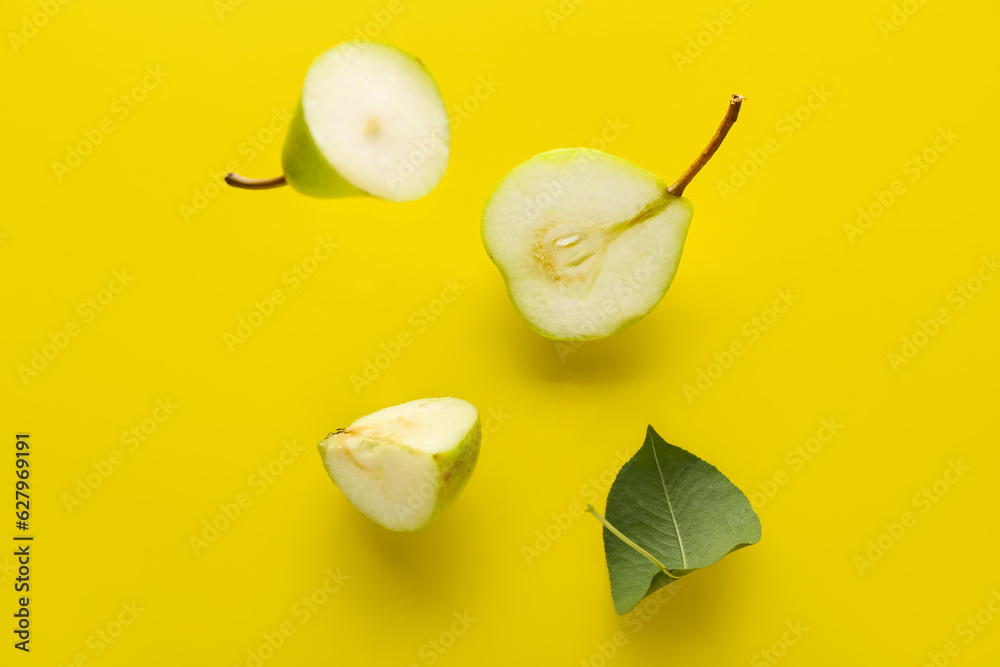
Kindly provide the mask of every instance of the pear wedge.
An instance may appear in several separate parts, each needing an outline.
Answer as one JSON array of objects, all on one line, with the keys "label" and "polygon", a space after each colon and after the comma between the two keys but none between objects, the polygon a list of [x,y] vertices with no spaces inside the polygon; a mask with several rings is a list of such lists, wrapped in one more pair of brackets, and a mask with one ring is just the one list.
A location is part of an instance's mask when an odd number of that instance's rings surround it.
[{"label": "pear wedge", "polygon": [[477,409],[471,403],[455,398],[432,398],[413,401],[374,412],[331,434],[317,446],[328,474],[357,510],[379,525],[393,531],[408,532],[419,530],[439,516],[452,504],[469,480],[477,462],[481,439],[481,428]]}]

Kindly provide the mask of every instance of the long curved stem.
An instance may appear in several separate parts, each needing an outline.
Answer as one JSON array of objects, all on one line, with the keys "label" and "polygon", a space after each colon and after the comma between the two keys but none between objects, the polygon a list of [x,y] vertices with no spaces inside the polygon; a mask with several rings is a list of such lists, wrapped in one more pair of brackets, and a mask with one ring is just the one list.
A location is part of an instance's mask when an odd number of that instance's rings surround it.
[{"label": "long curved stem", "polygon": [[678,197],[682,196],[684,190],[694,177],[711,158],[718,149],[732,126],[736,122],[744,97],[738,94],[733,94],[725,116],[708,145],[674,184],[667,188],[667,193]]},{"label": "long curved stem", "polygon": [[590,503],[586,509],[596,518],[611,532],[620,539],[645,557],[661,571],[669,577],[675,579],[679,579],[679,577],[673,575],[667,567],[647,551],[627,537],[611,524],[599,513],[594,508]]},{"label": "long curved stem", "polygon": [[225,178],[226,183],[233,187],[237,188],[253,190],[259,190],[275,188],[283,186],[287,184],[284,175],[266,179],[252,179],[244,177],[234,173],[229,173]]}]

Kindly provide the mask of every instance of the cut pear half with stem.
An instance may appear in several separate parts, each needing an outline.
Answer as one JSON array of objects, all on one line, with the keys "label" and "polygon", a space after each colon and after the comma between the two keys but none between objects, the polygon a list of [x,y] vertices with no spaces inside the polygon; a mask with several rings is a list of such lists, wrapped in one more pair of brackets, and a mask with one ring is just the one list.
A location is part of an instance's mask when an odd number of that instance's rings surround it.
[{"label": "cut pear half with stem", "polygon": [[665,295],[675,275],[693,214],[692,202],[682,196],[686,186],[715,153],[738,116],[743,96],[733,95],[724,118],[707,147],[671,187],[654,174],[625,160],[597,150],[581,148],[553,150],[536,156],[514,168],[495,188],[484,207],[481,232],[485,250],[503,275],[512,304],[532,329],[544,336],[557,340],[578,341],[605,338],[632,325],[650,312]]},{"label": "cut pear half with stem", "polygon": [[481,428],[477,408],[467,401],[449,397],[416,400],[374,412],[331,434],[318,445],[327,472],[355,508],[378,525],[394,531],[407,532],[420,530],[448,508],[467,484],[477,462],[481,439]]},{"label": "cut pear half with stem", "polygon": [[442,178],[449,159],[450,133],[446,107],[435,80],[420,60],[388,44],[366,41],[352,41],[340,43],[319,56],[310,67],[284,143],[282,157],[283,175],[266,179],[250,179],[231,173],[225,179],[232,186],[245,189],[267,189],[287,185],[308,196],[326,198],[366,195],[397,202],[416,200],[430,192]]}]

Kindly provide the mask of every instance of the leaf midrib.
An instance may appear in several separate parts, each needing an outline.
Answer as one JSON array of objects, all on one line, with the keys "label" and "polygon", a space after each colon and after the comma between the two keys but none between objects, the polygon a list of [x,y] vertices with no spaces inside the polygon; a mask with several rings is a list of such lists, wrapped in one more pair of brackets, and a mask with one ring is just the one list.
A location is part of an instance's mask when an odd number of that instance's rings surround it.
[{"label": "leaf midrib", "polygon": [[649,442],[654,454],[654,458],[661,481],[661,485],[663,489],[672,521],[674,526],[679,548],[681,553],[682,561],[682,569],[687,569],[686,554],[683,545],[683,540],[672,505],[669,493],[667,489],[665,480],[656,449],[655,442],[650,434],[648,436]]}]

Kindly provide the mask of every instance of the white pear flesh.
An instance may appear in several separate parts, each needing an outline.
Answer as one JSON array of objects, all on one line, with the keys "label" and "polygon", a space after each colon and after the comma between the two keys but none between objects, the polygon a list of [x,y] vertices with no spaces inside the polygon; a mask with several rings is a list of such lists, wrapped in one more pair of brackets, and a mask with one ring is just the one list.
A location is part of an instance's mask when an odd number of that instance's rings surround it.
[{"label": "white pear flesh", "polygon": [[694,210],[689,199],[668,194],[662,179],[628,161],[597,150],[580,148],[555,150],[535,156],[512,170],[497,186],[486,203],[482,221],[483,245],[503,276],[512,303],[531,328],[546,337],[559,340],[578,341],[605,338],[633,324],[650,312],[665,295],[676,273]]},{"label": "white pear flesh", "polygon": [[476,465],[481,441],[481,428],[477,408],[467,401],[449,397],[422,399],[383,409],[360,418],[347,427],[329,435],[318,447],[327,471],[333,481],[360,512],[379,525],[393,531],[408,532],[421,529],[447,509],[466,485]]},{"label": "white pear flesh", "polygon": [[286,179],[292,187],[308,195],[319,197],[368,195],[391,201],[410,201],[426,195],[438,184],[446,170],[450,148],[450,135],[447,110],[436,82],[420,60],[396,48],[379,42],[353,41],[339,44],[320,55],[309,69],[283,151],[283,165]]}]

